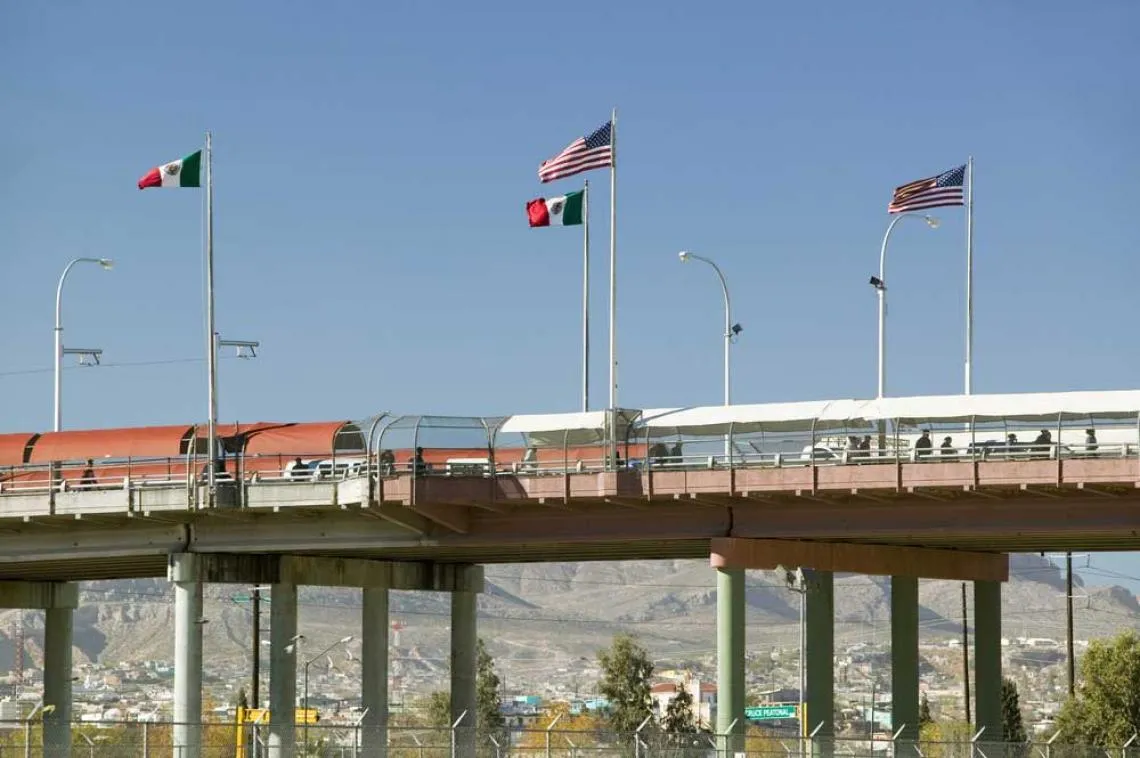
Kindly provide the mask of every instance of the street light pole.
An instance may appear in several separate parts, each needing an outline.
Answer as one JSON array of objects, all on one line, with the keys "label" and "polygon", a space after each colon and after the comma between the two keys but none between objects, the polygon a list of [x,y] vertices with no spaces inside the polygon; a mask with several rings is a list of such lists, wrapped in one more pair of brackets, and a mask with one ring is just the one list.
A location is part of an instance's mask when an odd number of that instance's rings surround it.
[{"label": "street light pole", "polygon": [[258,709],[260,700],[259,696],[260,684],[260,637],[261,587],[254,587],[251,593],[252,627],[252,661],[251,670],[252,687],[250,704],[253,709]]},{"label": "street light pole", "polygon": [[[691,259],[701,261],[711,266],[719,279],[722,288],[725,312],[724,341],[724,406],[731,405],[731,346],[733,336],[741,331],[741,326],[733,324],[731,314],[731,301],[726,279],[718,265],[710,259],[703,256],[686,251],[682,251],[678,254],[682,263],[687,262]],[[725,442],[725,456],[730,457],[730,439],[726,435]]]},{"label": "street light pole", "polygon": [[303,741],[304,749],[306,756],[308,753],[308,731],[309,719],[308,714],[309,706],[308,693],[309,673],[309,668],[312,663],[324,656],[338,646],[352,641],[354,637],[350,635],[339,640],[326,648],[311,658],[306,660],[304,664],[303,681],[303,699],[304,718]]},{"label": "street light pole", "polygon": [[113,266],[113,260],[105,258],[80,257],[72,260],[65,267],[58,282],[55,305],[54,350],[54,417],[53,430],[59,432],[62,426],[62,409],[61,405],[62,393],[62,359],[64,352],[62,341],[62,295],[65,282],[70,271],[77,263],[94,263],[99,265],[105,270],[111,270]]},{"label": "street light pole", "polygon": [[799,567],[793,572],[785,569],[785,582],[787,589],[799,594],[799,643],[798,680],[798,706],[797,715],[799,726],[799,735],[801,742],[801,755],[806,747],[802,741],[808,736],[807,724],[805,716],[806,664],[805,656],[806,644],[806,596],[808,589],[808,578],[803,568]]},{"label": "street light pole", "polygon": [[271,589],[270,585],[258,585],[250,588],[251,592],[252,634],[252,654],[251,669],[252,689],[250,699],[250,707],[258,710],[260,703],[260,662],[261,630],[260,622],[262,591]]},{"label": "street light pole", "polygon": [[902,219],[910,217],[921,218],[933,229],[937,229],[940,223],[938,219],[929,215],[919,215],[911,213],[904,213],[895,217],[888,226],[883,238],[881,247],[879,273],[878,277],[873,277],[871,281],[872,286],[877,290],[878,300],[878,370],[877,397],[881,399],[885,394],[885,343],[886,301],[885,266],[888,243],[891,235],[895,227]]}]

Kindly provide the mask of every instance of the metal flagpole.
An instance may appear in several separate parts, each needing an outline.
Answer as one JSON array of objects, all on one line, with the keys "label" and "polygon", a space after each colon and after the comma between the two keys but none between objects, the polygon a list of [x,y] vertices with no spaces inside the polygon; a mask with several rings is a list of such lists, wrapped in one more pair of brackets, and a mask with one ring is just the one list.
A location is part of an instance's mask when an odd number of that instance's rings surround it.
[{"label": "metal flagpole", "polygon": [[208,461],[207,488],[208,492],[207,503],[211,507],[215,504],[215,468],[217,456],[216,424],[217,420],[217,371],[216,362],[217,354],[214,300],[213,228],[213,198],[212,147],[211,134],[207,131],[205,148],[206,156],[206,266],[207,288],[207,319],[208,409],[208,436],[207,449]]},{"label": "metal flagpole", "polygon": [[617,297],[616,276],[616,129],[616,107],[612,110],[611,121],[611,167],[610,258],[610,302],[609,325],[609,407],[612,415],[611,428],[612,449],[610,455],[616,466],[617,438],[616,422],[617,394],[616,322],[616,301]]},{"label": "metal flagpole", "polygon": [[[964,370],[964,395],[972,394],[973,314],[973,159],[970,155],[967,163],[966,178],[966,253],[967,269],[966,292],[966,346]],[[970,723],[968,651],[965,646],[966,624],[965,618],[966,608],[966,582],[961,583],[963,613],[963,646],[966,708],[966,722]],[[972,422],[966,425],[966,432],[971,430]]]},{"label": "metal flagpole", "polygon": [[583,191],[583,277],[582,328],[583,352],[582,389],[582,412],[589,411],[589,274],[590,270],[589,251],[589,183],[586,179]]},{"label": "metal flagpole", "polygon": [[965,379],[965,394],[969,396],[972,392],[973,319],[973,159],[971,155],[968,160],[966,176],[967,184],[967,249],[966,253],[967,261],[966,306],[967,315],[966,332]]}]

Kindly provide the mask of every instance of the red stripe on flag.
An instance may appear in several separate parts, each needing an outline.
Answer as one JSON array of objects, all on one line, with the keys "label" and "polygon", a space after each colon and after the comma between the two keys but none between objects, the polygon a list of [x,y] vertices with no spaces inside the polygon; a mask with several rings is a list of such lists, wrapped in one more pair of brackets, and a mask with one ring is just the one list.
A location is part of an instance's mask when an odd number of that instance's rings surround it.
[{"label": "red stripe on flag", "polygon": [[549,211],[545,199],[539,198],[528,202],[526,208],[530,227],[550,226],[550,221]]},{"label": "red stripe on flag", "polygon": [[162,182],[160,168],[154,168],[138,181],[138,188],[141,190],[146,188],[155,187],[161,188]]}]

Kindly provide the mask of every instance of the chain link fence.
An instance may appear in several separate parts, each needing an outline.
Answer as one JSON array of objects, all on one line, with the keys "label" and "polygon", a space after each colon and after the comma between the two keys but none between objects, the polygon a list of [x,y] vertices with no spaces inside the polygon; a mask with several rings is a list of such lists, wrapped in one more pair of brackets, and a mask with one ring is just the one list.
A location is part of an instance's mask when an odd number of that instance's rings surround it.
[{"label": "chain link fence", "polygon": [[[462,727],[447,729],[396,727],[377,729],[349,723],[320,723],[293,727],[292,754],[300,758],[349,758],[381,756],[388,758],[991,758],[1140,758],[1139,740],[1113,748],[1051,742],[999,743],[965,739],[940,741],[869,740],[865,738],[804,738],[775,736],[752,729],[747,734],[730,736],[702,733],[669,734],[652,728],[631,735],[598,730],[521,729],[489,734]],[[175,744],[172,723],[86,722],[73,725],[70,755],[76,758],[270,758],[274,739],[269,726],[211,722],[201,724],[200,748],[196,751]],[[0,758],[58,758],[60,752],[43,746],[40,724],[28,722],[0,722]]]}]

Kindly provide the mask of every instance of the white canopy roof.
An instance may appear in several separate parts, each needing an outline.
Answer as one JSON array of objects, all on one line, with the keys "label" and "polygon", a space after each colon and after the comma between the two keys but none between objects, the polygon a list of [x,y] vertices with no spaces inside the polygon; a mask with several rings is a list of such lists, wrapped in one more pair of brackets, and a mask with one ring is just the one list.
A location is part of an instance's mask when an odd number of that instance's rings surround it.
[{"label": "white canopy roof", "polygon": [[572,430],[583,430],[604,429],[606,422],[606,411],[593,411],[556,414],[530,414],[509,416],[498,428],[498,433],[519,433],[526,434],[546,432],[558,432]]},{"label": "white canopy roof", "polygon": [[[521,434],[525,436],[529,445],[542,446],[587,445],[605,441],[608,411],[596,411],[555,414],[526,414],[507,417],[496,430],[496,436],[504,434]],[[619,436],[623,435],[625,430],[641,412],[634,410],[618,410]]]},{"label": "white canopy roof", "polygon": [[864,417],[870,419],[893,419],[904,423],[973,421],[980,422],[1005,421],[1043,422],[1060,420],[1109,419],[1134,419],[1140,411],[1140,390],[1086,391],[1066,392],[900,397],[865,402]]},{"label": "white canopy roof", "polygon": [[662,412],[654,416],[643,414],[642,425],[659,434],[680,433],[684,434],[711,435],[734,433],[808,431],[866,425],[866,418],[861,416],[862,404],[858,400],[842,400],[720,406],[694,407]]},{"label": "white canopy roof", "polygon": [[651,437],[672,434],[713,435],[770,432],[822,431],[849,428],[864,428],[879,420],[892,420],[907,424],[999,421],[1032,422],[1136,419],[1140,411],[1140,390],[1100,391],[899,397],[867,400],[842,400],[658,409],[643,412],[640,426],[648,429]]}]

